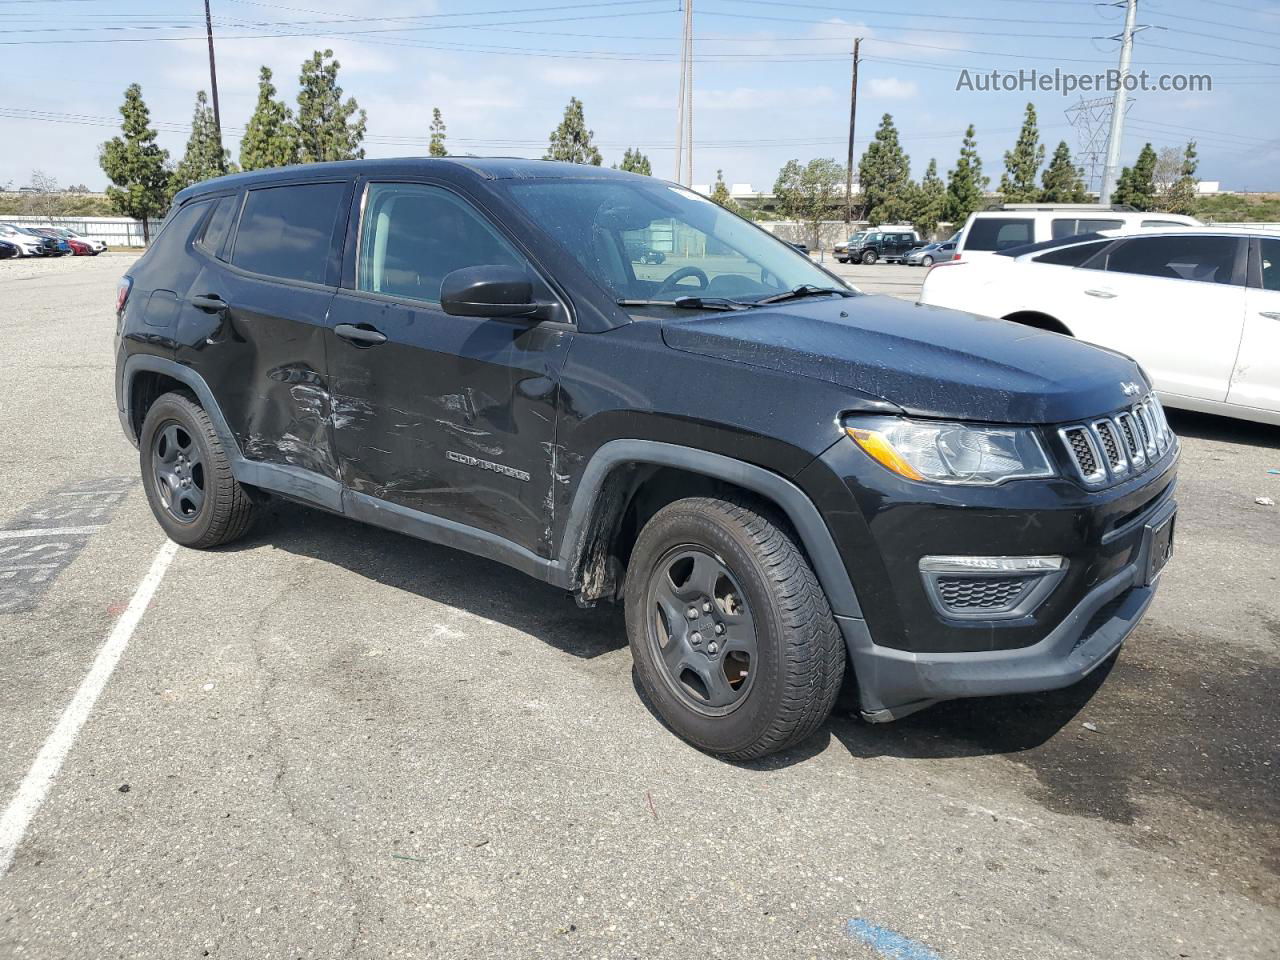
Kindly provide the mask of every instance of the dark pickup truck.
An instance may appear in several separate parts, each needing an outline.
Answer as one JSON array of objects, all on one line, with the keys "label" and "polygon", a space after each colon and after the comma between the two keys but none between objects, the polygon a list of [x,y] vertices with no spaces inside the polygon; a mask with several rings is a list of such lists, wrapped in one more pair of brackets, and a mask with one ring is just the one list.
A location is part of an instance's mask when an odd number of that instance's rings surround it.
[{"label": "dark pickup truck", "polygon": [[[1051,689],[1078,681],[1115,652],[1145,612],[1172,547],[1178,445],[1142,371],[1129,358],[1050,333],[857,292],[785,243],[686,189],[645,176],[539,161],[458,158],[361,161],[254,172],[207,181],[181,191],[155,243],[122,280],[118,291],[117,400],[124,431],[139,447],[143,482],[155,517],[170,537],[187,547],[210,548],[244,535],[264,499],[275,495],[500,561],[569,592],[580,602],[623,601],[638,680],[662,720],[697,747],[728,758],[755,758],[801,741],[823,723],[847,677],[867,721],[890,721],[942,699]],[[661,278],[637,275],[629,250],[668,248]]]}]

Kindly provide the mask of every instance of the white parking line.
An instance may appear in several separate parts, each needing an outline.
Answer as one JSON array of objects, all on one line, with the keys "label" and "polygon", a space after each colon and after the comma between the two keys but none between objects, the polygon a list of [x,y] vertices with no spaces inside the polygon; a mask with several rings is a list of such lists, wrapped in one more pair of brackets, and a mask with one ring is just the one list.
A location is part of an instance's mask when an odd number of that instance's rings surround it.
[{"label": "white parking line", "polygon": [[94,525],[66,527],[0,530],[0,540],[7,539],[19,539],[44,537],[92,535],[101,529],[103,524]]},{"label": "white parking line", "polygon": [[111,676],[178,548],[175,542],[167,541],[156,554],[150,569],[139,584],[129,604],[100,649],[90,669],[30,768],[0,820],[0,878],[7,872],[27,829],[46,797],[76,738]]}]

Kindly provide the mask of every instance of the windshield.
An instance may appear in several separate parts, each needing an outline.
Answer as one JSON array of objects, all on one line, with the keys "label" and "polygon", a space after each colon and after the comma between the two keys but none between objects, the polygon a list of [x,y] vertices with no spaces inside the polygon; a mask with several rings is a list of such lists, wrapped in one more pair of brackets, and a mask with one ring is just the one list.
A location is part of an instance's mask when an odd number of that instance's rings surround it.
[{"label": "windshield", "polygon": [[695,193],[658,181],[610,180],[606,181],[540,180],[509,184],[510,196],[584,267],[590,276],[617,299],[673,300],[678,297],[724,298],[744,302],[756,301],[804,286],[827,288],[843,285],[795,249]]}]

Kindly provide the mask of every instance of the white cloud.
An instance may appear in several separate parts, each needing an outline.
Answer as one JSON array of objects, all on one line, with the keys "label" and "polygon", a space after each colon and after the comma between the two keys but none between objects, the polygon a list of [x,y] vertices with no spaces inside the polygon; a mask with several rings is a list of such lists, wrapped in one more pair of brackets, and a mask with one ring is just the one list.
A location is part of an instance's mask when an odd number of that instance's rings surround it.
[{"label": "white cloud", "polygon": [[868,86],[870,94],[877,97],[888,99],[909,99],[915,97],[919,91],[915,81],[905,81],[895,77],[877,77],[871,79]]}]

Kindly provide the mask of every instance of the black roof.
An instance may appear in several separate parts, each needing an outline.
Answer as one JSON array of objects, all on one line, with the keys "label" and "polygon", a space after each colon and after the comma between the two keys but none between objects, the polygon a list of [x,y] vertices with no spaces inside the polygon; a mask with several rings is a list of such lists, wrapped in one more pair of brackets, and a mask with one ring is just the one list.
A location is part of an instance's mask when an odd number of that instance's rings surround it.
[{"label": "black roof", "polygon": [[520,158],[455,156],[443,158],[414,157],[369,159],[288,166],[227,175],[195,184],[179,192],[175,199],[180,204],[194,196],[266,182],[370,174],[386,176],[415,175],[432,172],[447,176],[468,176],[484,180],[515,179],[632,179],[641,175],[590,165]]}]

